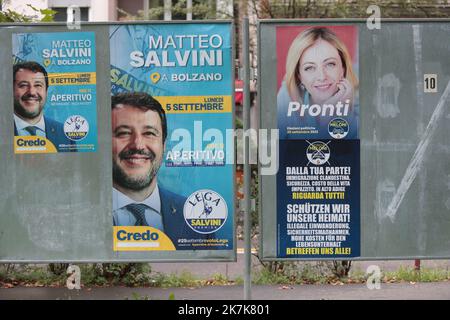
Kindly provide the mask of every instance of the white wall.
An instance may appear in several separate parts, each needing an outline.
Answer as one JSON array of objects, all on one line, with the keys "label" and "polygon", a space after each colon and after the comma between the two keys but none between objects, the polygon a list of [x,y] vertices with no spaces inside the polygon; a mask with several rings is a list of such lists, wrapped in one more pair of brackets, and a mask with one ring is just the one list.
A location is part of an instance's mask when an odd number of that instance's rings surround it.
[{"label": "white wall", "polygon": [[91,8],[89,20],[98,22],[99,21],[117,21],[117,0],[96,0],[91,2]]}]

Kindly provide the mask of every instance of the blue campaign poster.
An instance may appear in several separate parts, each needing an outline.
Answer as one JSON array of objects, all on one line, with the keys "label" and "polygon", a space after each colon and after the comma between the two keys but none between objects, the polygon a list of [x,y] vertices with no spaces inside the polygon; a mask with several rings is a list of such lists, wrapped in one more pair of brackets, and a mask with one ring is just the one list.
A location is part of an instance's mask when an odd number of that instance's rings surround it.
[{"label": "blue campaign poster", "polygon": [[92,152],[96,152],[97,148],[96,62],[95,34],[91,32],[57,32],[53,33],[19,33],[12,36],[14,91],[14,153]]},{"label": "blue campaign poster", "polygon": [[277,188],[278,200],[277,204],[278,222],[277,256],[284,258],[322,258],[355,257],[360,255],[360,211],[359,140],[282,140],[280,144],[280,169],[277,175]]}]

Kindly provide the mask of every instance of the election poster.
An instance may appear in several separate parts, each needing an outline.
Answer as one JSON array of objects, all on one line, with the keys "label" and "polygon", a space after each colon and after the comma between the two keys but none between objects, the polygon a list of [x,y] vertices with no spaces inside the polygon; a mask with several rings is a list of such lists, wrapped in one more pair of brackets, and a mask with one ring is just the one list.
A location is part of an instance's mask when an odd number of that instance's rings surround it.
[{"label": "election poster", "polygon": [[277,190],[278,198],[277,205],[279,232],[278,239],[278,256],[287,258],[298,257],[324,258],[351,257],[359,256],[360,250],[359,180],[359,141],[341,140],[282,140],[280,144],[280,167],[277,177]]},{"label": "election poster", "polygon": [[226,141],[227,130],[233,129],[232,33],[230,24],[212,24],[147,24],[119,25],[110,27],[111,92],[113,179],[113,209],[111,222],[113,227],[114,251],[233,250],[233,164],[227,162],[227,156],[232,152],[233,144]]},{"label": "election poster", "polygon": [[278,26],[276,30],[277,64],[277,122],[280,135],[279,148],[279,170],[277,174],[277,258],[323,258],[327,259],[356,257],[360,255],[360,165],[358,81],[358,31],[356,26]]},{"label": "election poster", "polygon": [[91,32],[53,32],[49,33],[17,33],[12,35],[13,71],[13,90],[14,104],[13,108],[14,128],[14,153],[33,153],[84,152],[95,152],[97,148],[97,115],[96,92],[96,59],[95,34]]},{"label": "election poster", "polygon": [[356,26],[328,26],[324,27],[298,26],[278,26],[276,30],[277,74],[277,114],[280,139],[358,139],[359,106],[358,87],[358,73],[359,69],[358,54],[358,30]]}]

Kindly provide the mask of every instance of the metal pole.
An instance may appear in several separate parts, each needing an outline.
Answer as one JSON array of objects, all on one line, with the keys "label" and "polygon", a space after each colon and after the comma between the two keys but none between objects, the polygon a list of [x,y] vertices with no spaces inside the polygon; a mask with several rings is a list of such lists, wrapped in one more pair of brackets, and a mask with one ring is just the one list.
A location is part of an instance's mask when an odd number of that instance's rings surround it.
[{"label": "metal pole", "polygon": [[192,0],[187,0],[187,11],[186,20],[192,20]]},{"label": "metal pole", "polygon": [[415,269],[416,271],[420,271],[421,264],[421,260],[419,259],[415,259],[415,264],[414,262]]},{"label": "metal pole", "polygon": [[164,0],[164,19],[165,21],[169,21],[172,20],[172,0]]},{"label": "metal pole", "polygon": [[149,0],[144,0],[143,3],[145,20],[149,20]]},{"label": "metal pole", "polygon": [[[244,270],[245,274],[244,279],[244,300],[251,300],[251,211],[250,213],[251,179],[250,157],[249,150],[250,140],[245,141],[245,134],[244,136],[244,200],[244,236],[245,240],[244,247],[245,267]],[[242,43],[243,63],[243,121],[244,132],[248,132],[250,128],[250,79],[249,44],[249,21],[246,16],[243,20],[242,29],[243,39]]]}]

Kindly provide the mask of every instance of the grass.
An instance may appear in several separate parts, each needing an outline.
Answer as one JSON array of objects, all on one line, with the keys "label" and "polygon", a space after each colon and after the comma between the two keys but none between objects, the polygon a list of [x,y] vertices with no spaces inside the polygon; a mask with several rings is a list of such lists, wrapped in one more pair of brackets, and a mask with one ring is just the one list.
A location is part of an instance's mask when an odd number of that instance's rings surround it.
[{"label": "grass", "polygon": [[[187,271],[167,274],[152,272],[149,264],[135,264],[131,267],[124,268],[125,264],[111,264],[100,266],[92,265],[80,265],[82,286],[87,287],[124,285],[131,287],[160,287],[164,288],[177,287],[198,287],[212,285],[243,285],[244,280],[241,276],[234,279],[229,278],[223,274],[217,273],[206,279],[200,278]],[[354,268],[350,272],[349,276],[340,278],[333,275],[323,264],[305,263],[300,265],[289,265],[283,269],[276,271],[272,271],[268,268],[260,268],[252,272],[252,282],[256,285],[284,285],[366,283],[368,276],[364,271]],[[56,275],[49,271],[46,266],[28,265],[20,265],[12,266],[0,265],[0,287],[29,286],[37,287],[44,286],[54,286],[65,287],[68,275],[64,273]],[[434,282],[450,280],[450,270],[441,268],[422,268],[419,272],[411,267],[400,266],[396,271],[382,272],[381,283],[416,282]]]},{"label": "grass", "polygon": [[[125,264],[120,264],[94,265],[91,264],[87,265],[80,265],[82,287],[98,287],[124,285],[131,287],[160,287],[164,288],[175,287],[197,287],[209,285],[227,285],[242,284],[243,280],[239,277],[234,281],[227,278],[225,275],[218,273],[207,279],[201,279],[186,271],[179,273],[172,273],[168,274],[160,273],[152,273],[149,265],[139,264],[124,269]],[[68,275],[64,272],[60,275],[56,275],[49,271],[45,266],[27,265],[18,265],[13,268],[8,268],[4,265],[0,265],[0,286],[12,287],[17,285],[26,286],[54,286],[65,287]]]},{"label": "grass", "polygon": [[[131,297],[126,297],[125,300],[152,300],[152,298],[147,295],[145,295],[143,296],[138,293],[134,292],[131,295]],[[167,300],[176,300],[175,295],[172,291],[168,296]]]},{"label": "grass", "polygon": [[243,284],[243,281],[241,277],[236,278],[235,280],[231,280],[223,274],[218,273],[214,274],[210,277],[205,279],[201,279],[193,275],[189,271],[184,271],[180,273],[175,273],[167,274],[159,273],[155,280],[155,286],[166,288],[173,287],[198,287],[211,285],[220,286]]},{"label": "grass", "polygon": [[[254,273],[253,278],[253,283],[259,285],[279,285],[318,284],[331,284],[335,285],[339,284],[362,283],[366,283],[369,275],[359,269],[351,270],[349,276],[340,278],[330,273],[323,270],[317,269],[310,265],[306,265],[298,268],[297,272],[283,273],[272,272],[264,268]],[[437,282],[450,280],[450,272],[448,269],[436,268],[423,268],[418,272],[414,268],[401,266],[397,270],[389,272],[382,272],[381,277],[381,283],[419,282]]]},{"label": "grass", "polygon": [[397,282],[401,281],[412,282],[431,282],[446,281],[450,280],[450,270],[441,269],[421,268],[421,270],[417,272],[414,268],[406,267],[400,267],[397,271],[393,272],[383,272],[383,282],[389,283],[390,282]]},{"label": "grass", "polygon": [[0,284],[5,283],[7,287],[13,285],[11,286],[20,285],[26,285],[39,287],[40,286],[59,286],[65,284],[67,277],[66,275],[56,275],[49,272],[45,268],[34,266],[30,266],[22,266],[19,268],[14,268],[11,270],[6,270],[6,268],[0,268]]},{"label": "grass", "polygon": [[273,272],[270,271],[265,268],[264,268],[254,274],[252,280],[253,283],[257,285],[266,285],[283,284],[287,284],[291,283],[289,277],[281,273]]},{"label": "grass", "polygon": [[[88,265],[79,265],[81,273],[81,283],[85,286],[111,286],[115,285],[138,286],[151,285],[151,269],[143,264],[142,265],[136,264],[124,269],[125,264],[106,264],[99,268],[99,264]],[[3,286],[9,287],[17,285],[28,286],[66,286],[66,282],[69,275],[64,272],[57,274],[50,272],[46,266],[32,265],[16,265],[13,267],[5,265],[0,265],[0,287]]]},{"label": "grass", "polygon": [[335,277],[324,271],[320,264],[314,265],[308,263],[301,266],[292,267],[287,270],[273,272],[273,271],[266,268],[262,268],[253,274],[253,283],[257,285],[287,285],[310,284],[322,284],[331,283]]},{"label": "grass", "polygon": [[159,287],[167,288],[172,287],[196,287],[201,286],[201,281],[194,276],[188,271],[184,271],[179,274],[175,273],[165,274],[161,273],[157,273],[153,278],[154,282],[154,286]]}]

